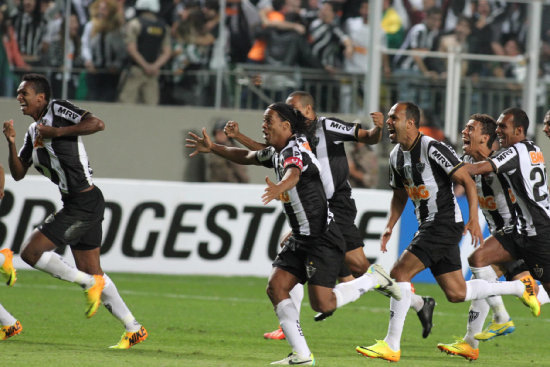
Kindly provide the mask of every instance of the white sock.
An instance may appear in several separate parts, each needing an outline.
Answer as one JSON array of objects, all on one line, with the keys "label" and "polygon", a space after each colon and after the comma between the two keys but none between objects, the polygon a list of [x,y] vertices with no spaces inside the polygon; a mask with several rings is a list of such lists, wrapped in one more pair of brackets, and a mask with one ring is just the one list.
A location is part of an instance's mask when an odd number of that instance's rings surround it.
[{"label": "white sock", "polygon": [[479,341],[474,338],[474,335],[483,331],[483,326],[490,309],[489,304],[483,299],[478,300],[473,300],[470,307],[469,312],[469,316],[467,326],[467,331],[464,339],[472,348],[477,349],[479,345]]},{"label": "white sock", "polygon": [[298,312],[298,314],[300,314],[302,301],[304,297],[304,288],[303,284],[299,283],[297,283],[289,293],[290,297]]},{"label": "white sock", "polygon": [[523,283],[519,280],[500,282],[488,282],[482,279],[474,279],[466,282],[466,296],[464,301],[467,301],[475,299],[482,299],[496,295],[515,295],[518,297],[522,297],[525,287]]},{"label": "white sock", "polygon": [[[509,321],[510,317],[505,307],[501,296],[489,296],[486,300],[490,307],[493,312],[493,319],[495,322],[500,324]],[[474,278],[479,279],[483,279],[490,282],[496,282],[498,278],[497,274],[491,266],[487,266],[479,268],[470,267]]]},{"label": "white sock", "polygon": [[14,325],[17,320],[0,304],[0,326],[9,326]]},{"label": "white sock", "polygon": [[298,311],[290,298],[282,300],[275,308],[275,311],[286,338],[293,351],[304,357],[309,357],[311,353],[304,336],[300,323]]},{"label": "white sock", "polygon": [[418,312],[422,309],[424,305],[424,301],[422,297],[416,294],[411,292],[411,305],[410,307],[414,309],[417,313]]},{"label": "white sock", "polygon": [[542,305],[548,303],[550,303],[550,298],[547,292],[541,283],[539,286],[539,291],[537,295],[537,298],[541,304]]},{"label": "white sock", "polygon": [[391,350],[400,351],[400,341],[406,316],[410,306],[412,290],[410,282],[398,282],[401,292],[402,299],[398,301],[391,297],[390,302],[390,317],[387,336],[384,338]]},{"label": "white sock", "polygon": [[126,331],[131,332],[139,331],[141,326],[134,317],[119,294],[114,282],[105,273],[104,275],[105,285],[101,297],[101,299],[104,305],[112,314],[114,316],[124,324]]},{"label": "white sock", "polygon": [[34,268],[41,270],[50,274],[54,277],[67,281],[79,284],[84,288],[90,288],[95,282],[93,276],[83,272],[65,262],[61,256],[51,250],[47,252],[44,252],[34,266]]},{"label": "white sock", "polygon": [[361,276],[351,281],[337,284],[333,290],[334,294],[335,294],[337,303],[336,307],[339,308],[351,302],[355,301],[363,294],[375,287],[379,283],[375,275],[370,273],[366,273]]}]

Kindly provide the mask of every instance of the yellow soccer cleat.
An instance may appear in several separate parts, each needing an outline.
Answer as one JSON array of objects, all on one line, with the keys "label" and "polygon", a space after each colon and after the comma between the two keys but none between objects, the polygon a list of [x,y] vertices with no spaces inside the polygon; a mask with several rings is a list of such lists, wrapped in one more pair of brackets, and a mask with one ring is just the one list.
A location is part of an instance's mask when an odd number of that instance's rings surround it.
[{"label": "yellow soccer cleat", "polygon": [[525,305],[531,309],[532,314],[537,318],[540,314],[540,303],[535,293],[534,289],[535,281],[531,275],[527,275],[520,279],[525,286],[524,293],[520,299]]},{"label": "yellow soccer cleat", "polygon": [[0,340],[5,340],[22,332],[22,324],[18,321],[16,321],[15,324],[7,326],[2,326],[0,329]]},{"label": "yellow soccer cleat", "polygon": [[0,268],[0,273],[4,276],[6,280],[6,284],[9,286],[13,286],[17,279],[16,276],[16,271],[13,265],[13,251],[7,248],[0,250],[0,253],[4,254],[5,259],[4,262]]},{"label": "yellow soccer cleat", "polygon": [[461,356],[470,361],[477,360],[479,356],[479,349],[474,349],[466,342],[462,339],[458,339],[455,343],[448,344],[444,344],[440,343],[437,346],[440,350],[448,354],[453,355]]},{"label": "yellow soccer cleat", "polygon": [[111,349],[128,349],[134,345],[139,343],[147,339],[148,334],[145,328],[143,326],[136,332],[126,332],[122,335],[121,339],[118,344],[108,347]]},{"label": "yellow soccer cleat", "polygon": [[95,282],[93,286],[85,290],[85,295],[87,299],[87,308],[85,312],[87,318],[91,318],[97,311],[101,302],[101,296],[105,283],[103,276],[99,275],[93,275]]},{"label": "yellow soccer cleat", "polygon": [[514,323],[511,319],[505,323],[498,324],[493,321],[489,324],[487,328],[480,333],[475,334],[474,337],[477,340],[484,341],[488,341],[498,336],[503,336],[511,333],[515,331],[515,327]]},{"label": "yellow soccer cleat", "polygon": [[376,344],[368,347],[358,346],[356,347],[356,351],[361,354],[368,357],[373,358],[377,358],[387,360],[391,362],[399,362],[401,353],[400,350],[396,351],[392,350],[385,341],[381,340],[376,340]]}]

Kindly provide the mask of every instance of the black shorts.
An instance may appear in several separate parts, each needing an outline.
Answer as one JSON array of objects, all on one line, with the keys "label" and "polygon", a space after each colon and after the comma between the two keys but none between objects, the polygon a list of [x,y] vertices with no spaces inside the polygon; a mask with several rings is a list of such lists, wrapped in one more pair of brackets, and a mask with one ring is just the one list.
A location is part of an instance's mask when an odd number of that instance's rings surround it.
[{"label": "black shorts", "polygon": [[352,193],[335,193],[332,199],[329,200],[329,207],[334,216],[334,219],[340,230],[344,238],[346,246],[346,252],[351,251],[357,248],[363,247],[364,245],[362,237],[355,223],[357,212],[355,201],[350,195]]},{"label": "black shorts", "polygon": [[523,259],[527,268],[535,279],[545,283],[550,281],[550,233],[546,232],[535,236],[525,236],[517,234],[509,235],[499,234],[495,234],[495,237],[508,252],[516,259]]},{"label": "black shorts", "polygon": [[517,275],[525,271],[529,271],[529,269],[525,263],[526,262],[523,259],[517,260],[501,264],[501,266],[504,272],[505,277],[507,281],[511,281]]},{"label": "black shorts", "polygon": [[435,276],[455,271],[461,269],[461,261],[459,245],[465,225],[462,222],[458,223],[435,223],[431,222],[420,226],[407,249],[409,251],[419,258],[426,268],[430,268],[431,272]]},{"label": "black shorts", "polygon": [[273,265],[292,274],[298,278],[300,283],[304,284],[306,282],[313,285],[317,285],[332,288],[335,286],[338,274],[344,262],[344,251],[339,245],[343,240],[337,226],[332,222],[329,226],[328,230],[320,237],[304,240],[303,237],[298,240],[293,235],[274,260]]},{"label": "black shorts", "polygon": [[74,194],[62,195],[63,207],[60,211],[47,217],[43,223],[37,228],[57,246],[61,246],[68,245],[77,250],[84,250],[96,248],[101,246],[102,236],[102,224],[105,208],[105,203],[104,198],[100,189],[95,186],[92,190]]}]

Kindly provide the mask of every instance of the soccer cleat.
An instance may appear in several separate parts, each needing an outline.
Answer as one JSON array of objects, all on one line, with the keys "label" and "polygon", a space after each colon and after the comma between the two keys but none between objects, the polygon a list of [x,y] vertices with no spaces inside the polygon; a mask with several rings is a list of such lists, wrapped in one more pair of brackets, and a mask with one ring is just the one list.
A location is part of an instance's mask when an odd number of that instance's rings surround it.
[{"label": "soccer cleat", "polygon": [[327,318],[333,315],[334,311],[329,311],[331,312],[327,312],[317,313],[314,317],[314,319],[316,322],[325,320]]},{"label": "soccer cleat", "polygon": [[279,340],[283,340],[285,339],[285,335],[280,325],[279,328],[271,332],[264,333],[264,338],[267,339]]},{"label": "soccer cleat", "polygon": [[427,296],[423,296],[422,298],[424,302],[423,306],[417,313],[419,319],[421,323],[423,328],[422,335],[423,338],[427,338],[430,333],[433,326],[432,321],[433,314],[436,303],[433,298]]},{"label": "soccer cleat", "polygon": [[399,362],[401,353],[400,350],[396,351],[392,350],[385,341],[381,340],[376,340],[376,343],[373,345],[368,347],[358,346],[356,347],[356,351],[361,354],[370,358],[377,358],[386,360],[392,362]]},{"label": "soccer cleat", "polygon": [[7,326],[2,326],[0,329],[0,340],[5,340],[22,332],[22,324],[18,321],[16,321],[15,324]]},{"label": "soccer cleat", "polygon": [[520,299],[523,303],[531,309],[532,314],[537,318],[540,314],[540,303],[534,291],[534,287],[535,281],[530,274],[520,279],[524,285],[525,289],[521,298]]},{"label": "soccer cleat", "polygon": [[310,353],[309,357],[304,357],[300,355],[295,352],[292,352],[285,358],[281,360],[277,361],[271,363],[271,365],[310,365],[314,366],[315,364],[315,359],[312,353],[311,355]]},{"label": "soccer cleat", "polygon": [[121,339],[118,344],[108,347],[111,349],[128,349],[134,345],[146,340],[148,336],[146,329],[142,326],[137,332],[126,332],[122,335]]},{"label": "soccer cleat", "polygon": [[0,268],[0,273],[4,276],[6,280],[6,284],[9,286],[13,286],[17,279],[16,276],[16,271],[13,265],[13,251],[7,248],[0,250],[0,253],[4,254],[5,259],[4,262]]},{"label": "soccer cleat", "polygon": [[511,333],[515,331],[515,327],[514,322],[510,319],[509,321],[501,324],[498,324],[493,321],[489,324],[487,328],[480,333],[475,334],[474,337],[477,340],[484,341],[488,341],[498,336],[503,336]]},{"label": "soccer cleat", "polygon": [[453,355],[461,356],[470,361],[477,360],[479,356],[479,349],[474,349],[466,342],[462,339],[458,339],[455,343],[448,344],[444,344],[440,343],[437,346],[440,350],[448,354]]},{"label": "soccer cleat", "polygon": [[401,300],[401,293],[400,289],[398,285],[385,271],[381,265],[377,264],[372,264],[369,268],[368,272],[375,275],[378,280],[378,284],[375,288],[382,289],[397,300]]},{"label": "soccer cleat", "polygon": [[103,276],[99,275],[93,275],[95,281],[93,286],[85,290],[85,295],[87,299],[87,308],[85,313],[88,319],[90,318],[96,313],[101,302],[101,296],[105,283]]}]

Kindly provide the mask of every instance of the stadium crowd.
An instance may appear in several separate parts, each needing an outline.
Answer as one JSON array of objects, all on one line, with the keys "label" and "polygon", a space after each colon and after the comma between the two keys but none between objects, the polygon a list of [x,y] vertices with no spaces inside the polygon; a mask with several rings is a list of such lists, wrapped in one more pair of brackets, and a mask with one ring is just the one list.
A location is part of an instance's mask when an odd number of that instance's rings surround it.
[{"label": "stadium crowd", "polygon": [[[0,0],[0,96],[14,96],[17,79],[28,71],[47,73],[56,95],[60,95],[65,54],[71,69],[68,98],[113,102],[117,101],[153,104],[174,104],[213,105],[215,81],[211,74],[196,73],[223,67],[229,69],[240,63],[273,65],[279,67],[319,68],[321,75],[330,75],[336,72],[364,73],[367,67],[368,39],[368,0],[227,0],[224,25],[225,47],[216,47],[221,40],[219,0],[73,0],[69,20],[69,40],[65,40],[65,0]],[[495,0],[383,0],[382,35],[381,43],[389,48],[450,51],[513,56],[524,53],[527,35],[527,4]],[[382,61],[385,76],[420,76],[426,80],[443,78],[446,70],[445,60],[387,54]],[[525,76],[527,66],[517,63],[496,63],[469,61],[462,68],[464,75],[505,77],[521,81]],[[541,79],[550,79],[550,23],[543,21],[540,64]],[[341,113],[349,104],[351,86],[343,85],[340,91]],[[417,100],[421,107],[425,107],[422,94],[417,96],[399,95],[400,100]],[[300,89],[301,85],[288,85],[293,89]],[[550,12],[550,6],[544,6],[544,13]]]}]

